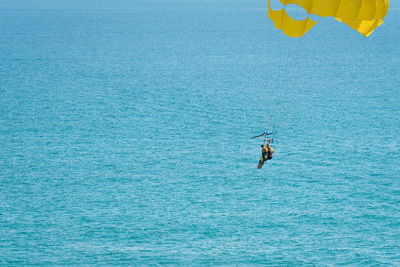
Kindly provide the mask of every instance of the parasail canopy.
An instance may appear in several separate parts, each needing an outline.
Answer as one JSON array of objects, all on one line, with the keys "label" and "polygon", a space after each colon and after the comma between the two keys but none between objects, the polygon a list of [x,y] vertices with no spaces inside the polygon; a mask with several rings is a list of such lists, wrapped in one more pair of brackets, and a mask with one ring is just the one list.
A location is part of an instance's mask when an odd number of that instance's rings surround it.
[{"label": "parasail canopy", "polygon": [[[303,8],[310,15],[316,15],[322,17],[333,17],[337,20],[346,24],[355,30],[367,37],[379,26],[382,24],[389,8],[389,0],[279,0],[284,6],[291,4],[297,5]],[[281,30],[287,35],[291,37],[301,37],[311,29],[317,22],[312,20],[308,17],[303,20],[296,20],[290,17],[286,12],[284,8],[280,10],[272,10],[270,0],[268,0],[269,13],[269,17],[273,22],[276,28]]]}]

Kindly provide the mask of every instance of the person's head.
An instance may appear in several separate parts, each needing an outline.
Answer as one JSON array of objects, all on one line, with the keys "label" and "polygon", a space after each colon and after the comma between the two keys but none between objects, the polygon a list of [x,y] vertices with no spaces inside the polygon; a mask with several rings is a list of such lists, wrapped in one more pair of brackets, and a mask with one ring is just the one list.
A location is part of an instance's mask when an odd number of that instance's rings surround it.
[{"label": "person's head", "polygon": [[267,143],[267,147],[270,147],[270,143]]},{"label": "person's head", "polygon": [[262,143],[261,147],[263,148],[264,146]]}]

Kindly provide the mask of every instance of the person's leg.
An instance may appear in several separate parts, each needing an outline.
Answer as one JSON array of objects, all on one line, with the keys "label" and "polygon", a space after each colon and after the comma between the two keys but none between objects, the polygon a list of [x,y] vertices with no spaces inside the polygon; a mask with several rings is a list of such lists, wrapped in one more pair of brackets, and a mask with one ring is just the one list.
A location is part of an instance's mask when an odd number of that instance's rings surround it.
[{"label": "person's leg", "polygon": [[258,169],[261,169],[264,163],[264,161],[262,160],[260,160],[258,165]]}]

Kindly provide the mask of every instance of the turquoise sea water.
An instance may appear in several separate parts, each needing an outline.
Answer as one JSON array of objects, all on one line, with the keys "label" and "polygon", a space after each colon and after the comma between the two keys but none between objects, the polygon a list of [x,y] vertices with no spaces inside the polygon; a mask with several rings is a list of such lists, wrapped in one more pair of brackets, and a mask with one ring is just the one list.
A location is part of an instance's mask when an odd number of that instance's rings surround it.
[{"label": "turquoise sea water", "polygon": [[[367,40],[344,25],[329,19],[318,24],[300,41],[285,38],[266,18],[265,2],[162,2],[152,1],[122,8],[55,8],[15,9],[5,6],[0,12],[0,265],[152,265],[163,264],[188,266],[211,265],[400,265],[400,92],[400,42],[399,7],[393,4],[385,23]],[[265,120],[271,128],[278,129],[275,157],[260,170],[256,168],[260,153],[260,141],[248,139],[264,130]]]}]

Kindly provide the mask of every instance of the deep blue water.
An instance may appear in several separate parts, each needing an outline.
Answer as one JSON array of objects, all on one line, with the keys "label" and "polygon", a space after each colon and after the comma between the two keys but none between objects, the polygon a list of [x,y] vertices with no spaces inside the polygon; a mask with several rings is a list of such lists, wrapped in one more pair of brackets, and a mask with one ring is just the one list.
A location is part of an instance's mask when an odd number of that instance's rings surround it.
[{"label": "deep blue water", "polygon": [[[164,264],[188,266],[213,265],[400,265],[400,37],[399,8],[393,5],[384,24],[367,40],[344,25],[329,19],[318,24],[301,40],[288,39],[266,19],[265,2],[163,2],[152,1],[128,8],[73,9],[69,8],[0,9],[0,265],[145,265]],[[274,159],[257,171],[261,140],[248,139],[264,131],[265,124],[278,131]]]}]

